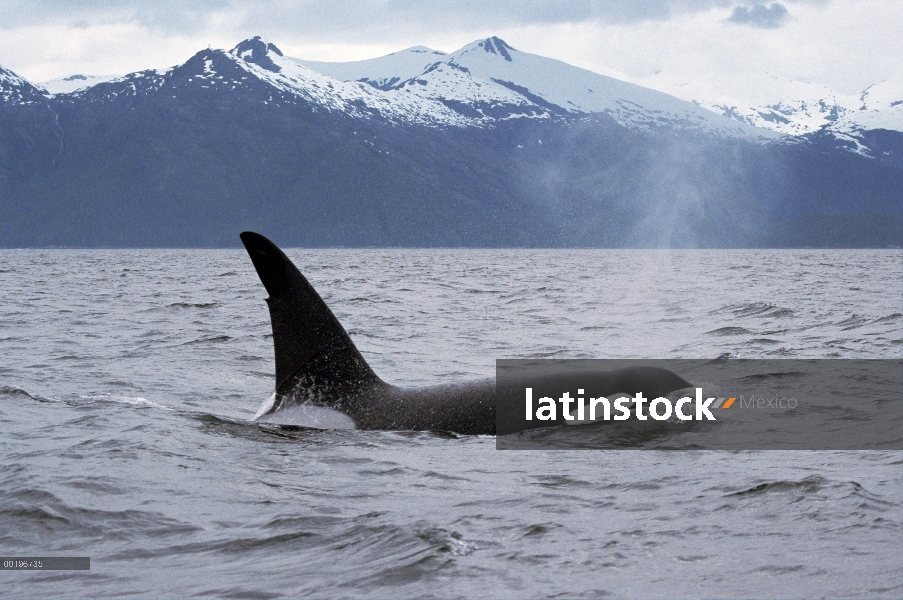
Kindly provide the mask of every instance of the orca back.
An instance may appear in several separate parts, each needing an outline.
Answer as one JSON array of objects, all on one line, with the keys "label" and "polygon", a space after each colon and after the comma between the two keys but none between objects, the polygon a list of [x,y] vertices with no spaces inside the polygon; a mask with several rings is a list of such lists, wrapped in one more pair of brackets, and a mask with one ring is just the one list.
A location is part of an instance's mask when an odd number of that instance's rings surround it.
[{"label": "orca back", "polygon": [[366,362],[338,320],[319,295],[288,257],[274,244],[262,235],[252,232],[242,232],[240,237],[269,296],[266,300],[271,316],[275,357],[277,408],[290,396],[300,390],[314,391],[320,399],[346,397],[366,387],[382,383]]}]

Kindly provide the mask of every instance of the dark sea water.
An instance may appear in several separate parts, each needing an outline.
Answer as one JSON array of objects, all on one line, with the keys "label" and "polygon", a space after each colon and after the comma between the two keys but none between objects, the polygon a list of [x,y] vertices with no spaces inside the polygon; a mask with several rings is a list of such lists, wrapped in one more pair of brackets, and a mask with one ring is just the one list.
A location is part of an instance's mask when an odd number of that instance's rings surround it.
[{"label": "dark sea water", "polygon": [[[244,251],[206,250],[0,251],[0,552],[8,556],[91,556],[91,571],[0,571],[0,597],[29,597],[567,597],[722,598],[903,597],[903,457],[900,452],[658,451],[498,451],[493,437],[403,432],[287,431],[248,422],[273,389],[272,342],[264,292]],[[831,358],[900,358],[903,348],[903,258],[900,251],[300,250],[287,252],[337,314],[375,371],[392,384],[421,385],[493,376],[496,358]]]}]

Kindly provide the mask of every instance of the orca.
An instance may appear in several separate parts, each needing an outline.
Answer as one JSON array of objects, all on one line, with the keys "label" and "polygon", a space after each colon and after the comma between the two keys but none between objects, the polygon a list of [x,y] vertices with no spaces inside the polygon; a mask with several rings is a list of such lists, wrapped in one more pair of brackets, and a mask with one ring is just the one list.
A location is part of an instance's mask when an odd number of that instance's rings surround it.
[{"label": "orca", "polygon": [[[433,430],[467,435],[476,434],[496,435],[497,427],[495,380],[489,380],[440,385],[421,388],[404,388],[385,383],[369,366],[341,324],[316,291],[287,256],[272,242],[260,234],[246,231],[240,237],[267,292],[273,335],[276,383],[274,396],[255,416],[256,422],[327,429],[348,428],[368,430]],[[601,394],[642,392],[654,397],[691,386],[688,382],[666,369],[651,367],[628,367],[594,374],[586,383]],[[555,423],[539,421],[537,428],[564,423],[560,420]]]}]

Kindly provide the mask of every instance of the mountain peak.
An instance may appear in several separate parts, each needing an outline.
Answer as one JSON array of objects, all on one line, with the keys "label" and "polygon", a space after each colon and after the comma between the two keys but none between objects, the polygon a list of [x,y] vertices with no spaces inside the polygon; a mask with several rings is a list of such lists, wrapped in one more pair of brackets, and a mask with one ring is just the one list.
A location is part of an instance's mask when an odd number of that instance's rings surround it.
[{"label": "mountain peak", "polygon": [[499,37],[493,36],[488,38],[477,40],[467,45],[452,54],[453,57],[459,57],[466,54],[477,55],[481,55],[490,54],[499,56],[509,63],[514,61],[509,51],[517,51]]},{"label": "mountain peak", "polygon": [[482,47],[485,52],[500,55],[507,61],[511,63],[512,59],[508,51],[509,50],[515,50],[503,40],[497,36],[493,36],[477,42],[478,47]]},{"label": "mountain peak", "polygon": [[250,63],[256,64],[267,70],[278,73],[282,69],[272,59],[268,53],[272,52],[281,57],[283,54],[279,48],[273,44],[268,42],[260,36],[256,36],[245,40],[236,45],[230,52],[235,56]]}]

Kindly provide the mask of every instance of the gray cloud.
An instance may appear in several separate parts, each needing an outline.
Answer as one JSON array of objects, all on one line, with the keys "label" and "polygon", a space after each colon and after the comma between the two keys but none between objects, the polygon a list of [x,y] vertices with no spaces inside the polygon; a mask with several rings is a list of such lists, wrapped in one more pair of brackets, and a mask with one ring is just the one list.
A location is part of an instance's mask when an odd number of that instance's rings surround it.
[{"label": "gray cloud", "polygon": [[[361,34],[411,31],[413,27],[425,32],[480,28],[496,28],[582,22],[629,23],[651,20],[666,20],[677,15],[734,5],[737,0],[559,0],[555,2],[543,0],[360,0],[352,4],[326,0],[157,0],[0,0],[0,29],[11,29],[27,25],[59,24],[70,26],[101,23],[130,22],[168,34],[185,34],[198,33],[211,26],[213,16],[227,14],[233,17],[229,24],[236,29],[259,32],[270,36],[287,34],[315,39],[343,37],[350,40]],[[776,5],[787,14],[782,5],[774,4],[769,8],[756,6],[751,9],[738,6],[730,20],[746,23],[772,22]],[[788,0],[825,3],[829,0]]]},{"label": "gray cloud", "polygon": [[744,6],[739,6],[735,7],[732,14],[727,20],[733,23],[771,29],[778,28],[785,24],[789,16],[787,9],[783,4],[776,2],[768,6],[761,4],[756,4],[750,7]]}]

